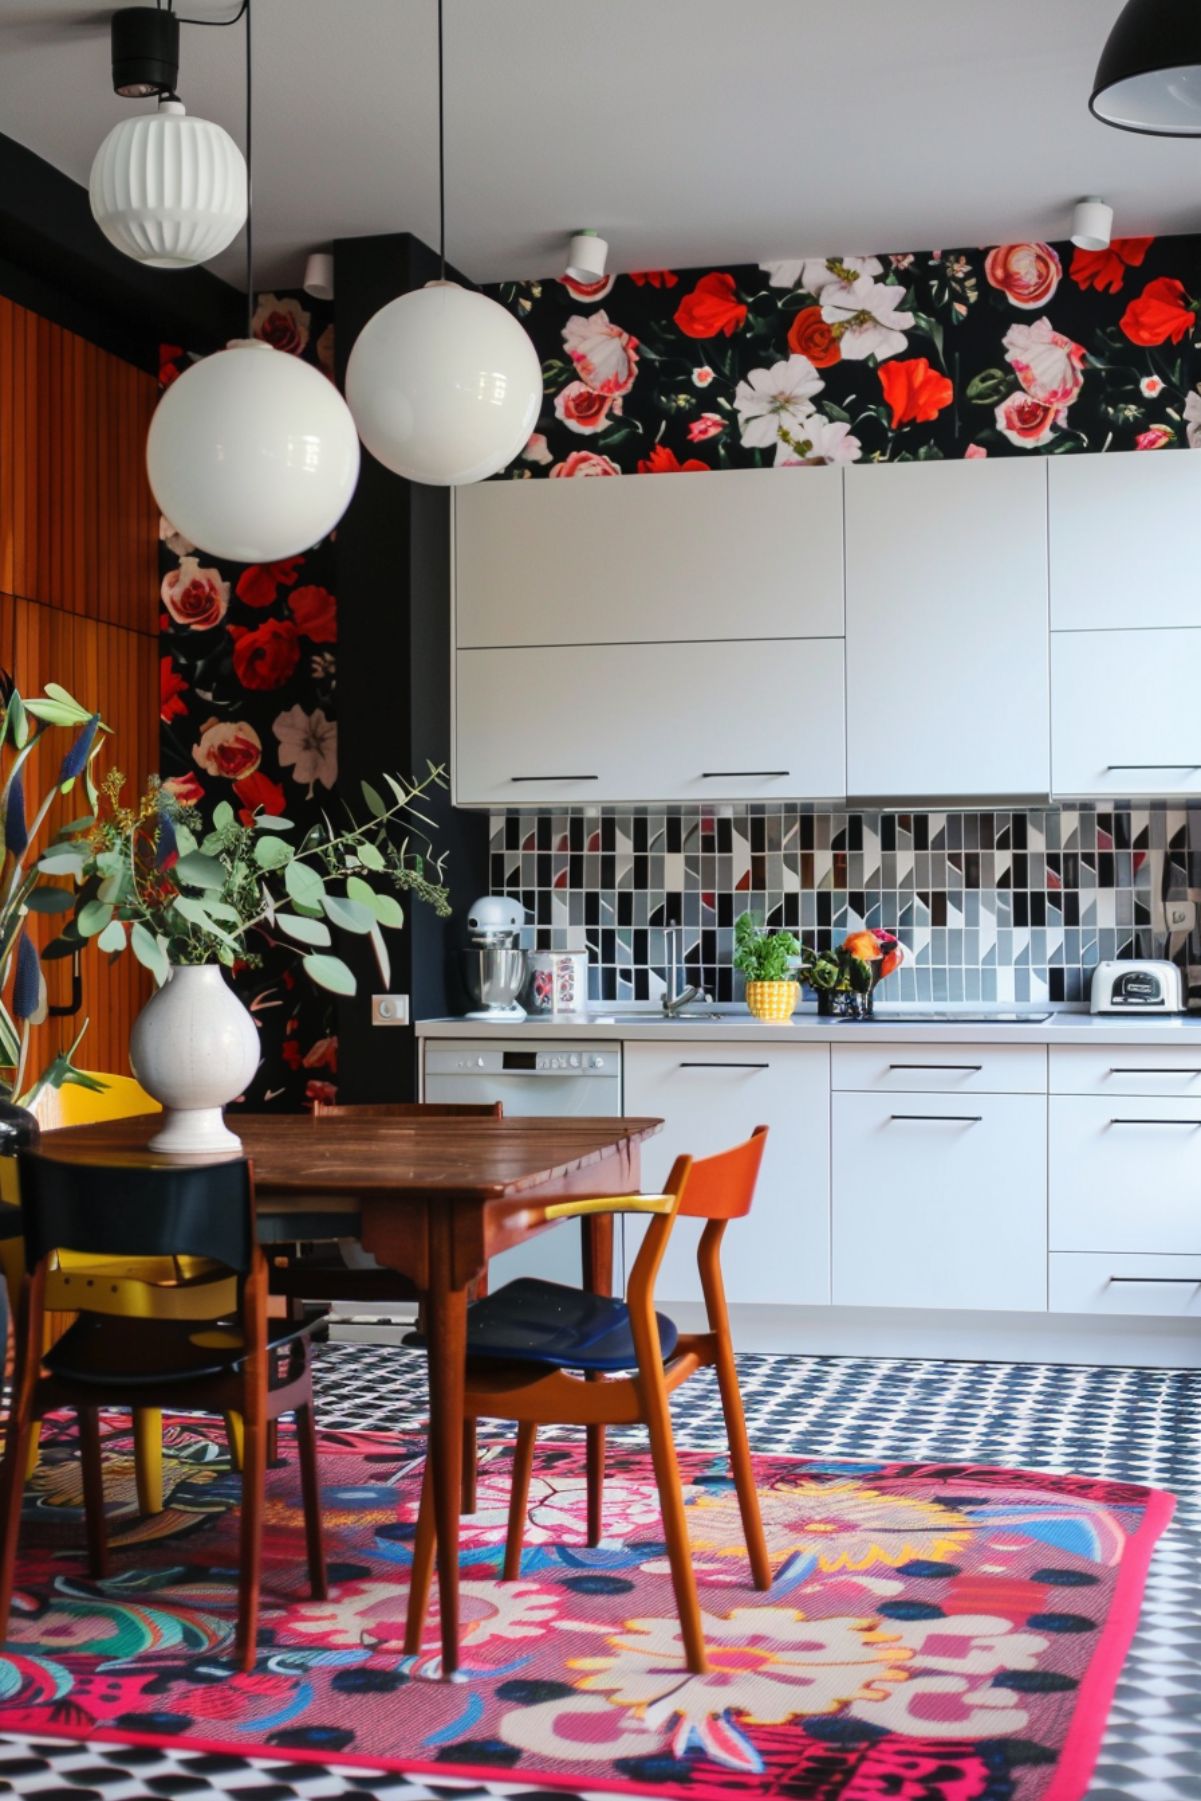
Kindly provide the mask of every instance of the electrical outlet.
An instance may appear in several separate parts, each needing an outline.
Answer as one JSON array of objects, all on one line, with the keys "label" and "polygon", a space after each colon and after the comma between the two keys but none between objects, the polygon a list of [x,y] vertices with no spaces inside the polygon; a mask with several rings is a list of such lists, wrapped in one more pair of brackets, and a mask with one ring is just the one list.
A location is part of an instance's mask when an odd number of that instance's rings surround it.
[{"label": "electrical outlet", "polygon": [[386,994],[372,995],[372,1025],[377,1026],[404,1026],[409,1024],[409,999],[408,995]]},{"label": "electrical outlet", "polygon": [[1165,918],[1167,927],[1170,932],[1191,932],[1195,928],[1197,911],[1196,904],[1193,900],[1174,900],[1170,899],[1165,902]]}]

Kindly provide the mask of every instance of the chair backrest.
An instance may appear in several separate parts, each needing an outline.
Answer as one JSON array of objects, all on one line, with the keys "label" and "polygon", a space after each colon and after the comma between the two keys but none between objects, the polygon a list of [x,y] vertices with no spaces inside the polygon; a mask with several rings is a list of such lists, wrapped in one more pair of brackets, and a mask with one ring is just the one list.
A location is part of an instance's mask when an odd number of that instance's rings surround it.
[{"label": "chair backrest", "polygon": [[29,1150],[19,1155],[19,1172],[26,1265],[30,1273],[50,1253],[68,1251],[99,1257],[195,1256],[218,1262],[242,1276],[250,1270],[256,1245],[251,1164],[244,1158],[204,1165],[124,1164],[116,1161],[72,1162]]},{"label": "chair backrest", "polygon": [[97,1092],[70,1082],[61,1088],[44,1088],[35,1101],[33,1110],[42,1128],[48,1130],[118,1119],[162,1111],[160,1103],[153,1099],[132,1076],[88,1071],[105,1084],[104,1092]]},{"label": "chair backrest", "polygon": [[312,1109],[313,1117],[336,1118],[406,1118],[503,1117],[502,1102],[469,1104],[447,1103],[422,1103],[402,1102],[347,1104],[324,1102],[316,1100]]},{"label": "chair backrest", "polygon": [[727,1220],[745,1216],[750,1211],[769,1128],[761,1125],[756,1127],[750,1139],[728,1151],[693,1161],[678,1211],[680,1216]]}]

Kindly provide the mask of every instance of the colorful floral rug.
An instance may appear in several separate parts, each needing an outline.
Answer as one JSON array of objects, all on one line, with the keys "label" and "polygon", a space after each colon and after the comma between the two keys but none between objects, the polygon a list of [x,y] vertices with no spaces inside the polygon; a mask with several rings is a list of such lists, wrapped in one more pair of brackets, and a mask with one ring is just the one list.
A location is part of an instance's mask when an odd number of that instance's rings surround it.
[{"label": "colorful floral rug", "polygon": [[603,1546],[585,1547],[583,1451],[577,1443],[539,1446],[521,1580],[496,1581],[508,1498],[509,1448],[482,1449],[478,1512],[462,1525],[464,1679],[441,1681],[434,1614],[419,1658],[402,1653],[408,1566],[424,1444],[419,1436],[323,1433],[324,1510],[332,1599],[307,1599],[296,1462],[284,1427],[285,1464],[270,1472],[260,1657],[251,1675],[231,1670],[238,1491],[219,1426],[188,1416],[167,1422],[167,1510],[155,1519],[137,1516],[126,1422],[106,1420],[105,1459],[115,1574],[98,1584],[84,1574],[78,1471],[70,1423],[50,1422],[40,1469],[27,1490],[16,1603],[0,1662],[0,1731],[183,1747],[708,1801],[735,1795],[808,1797],[826,1801],[1071,1801],[1084,1793],[1141,1599],[1150,1551],[1172,1515],[1172,1497],[1133,1485],[956,1464],[852,1464],[767,1455],[755,1463],[776,1579],[769,1595],[751,1589],[724,1455],[681,1456],[711,1670],[693,1677],[684,1670],[649,1458],[643,1450],[610,1449]]}]

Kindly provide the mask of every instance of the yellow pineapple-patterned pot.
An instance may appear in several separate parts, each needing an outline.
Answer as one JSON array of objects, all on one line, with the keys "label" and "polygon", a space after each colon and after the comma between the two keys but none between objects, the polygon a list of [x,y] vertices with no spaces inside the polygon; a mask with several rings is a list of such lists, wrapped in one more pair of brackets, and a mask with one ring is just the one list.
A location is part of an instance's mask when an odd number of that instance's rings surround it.
[{"label": "yellow pineapple-patterned pot", "polygon": [[767,1023],[787,1023],[795,1010],[800,997],[800,984],[794,981],[749,981],[746,986],[746,1000],[749,1011],[757,1018]]}]

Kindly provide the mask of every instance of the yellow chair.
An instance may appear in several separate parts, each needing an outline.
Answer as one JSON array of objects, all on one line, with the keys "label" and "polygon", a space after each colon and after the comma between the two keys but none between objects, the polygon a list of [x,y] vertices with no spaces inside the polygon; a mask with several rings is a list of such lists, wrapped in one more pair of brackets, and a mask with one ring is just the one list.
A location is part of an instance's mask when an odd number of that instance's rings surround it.
[{"label": "yellow chair", "polygon": [[[65,1252],[47,1285],[46,1307],[71,1317],[78,1311],[126,1316],[164,1318],[212,1317],[236,1303],[235,1283],[224,1270],[216,1282],[209,1280],[211,1266],[196,1258],[97,1259]],[[46,1131],[160,1111],[159,1104],[130,1076],[88,1071],[106,1086],[101,1093],[74,1084],[41,1091],[33,1110]],[[135,1466],[138,1504],[145,1514],[162,1511],[162,1422],[159,1410],[139,1409],[134,1416]],[[13,1317],[24,1272],[23,1239],[0,1237],[0,1258]],[[0,1157],[0,1204],[18,1205],[16,1159]],[[241,1421],[232,1417],[227,1423],[236,1462],[240,1461]],[[55,1321],[54,1337],[64,1330],[68,1320]],[[31,1450],[31,1469],[37,1464],[37,1437]]]}]

